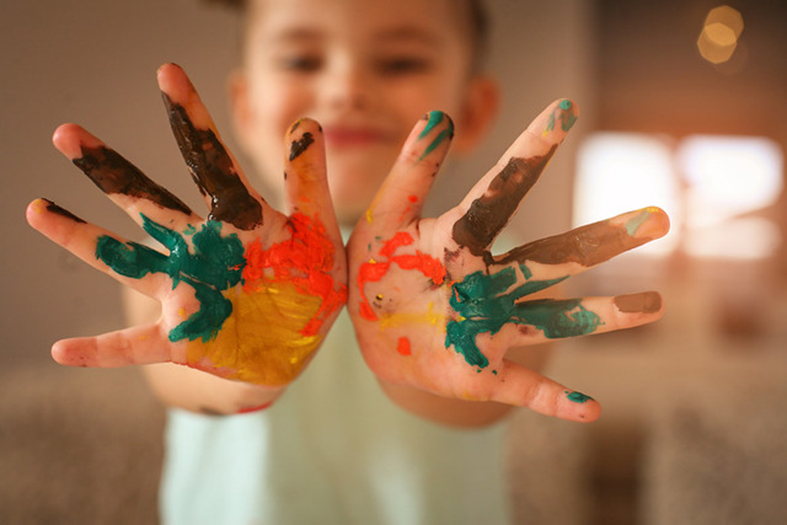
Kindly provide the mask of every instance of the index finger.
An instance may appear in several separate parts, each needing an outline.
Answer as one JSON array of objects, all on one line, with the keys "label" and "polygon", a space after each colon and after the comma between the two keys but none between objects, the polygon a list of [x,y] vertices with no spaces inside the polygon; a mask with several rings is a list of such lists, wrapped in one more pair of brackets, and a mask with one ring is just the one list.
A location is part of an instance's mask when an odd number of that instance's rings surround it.
[{"label": "index finger", "polygon": [[457,244],[468,248],[473,255],[480,256],[485,252],[516,211],[522,200],[536,182],[557,148],[573,125],[579,114],[577,106],[567,98],[553,102],[539,115],[517,139],[496,164],[473,188],[458,207],[465,213],[454,225],[452,235]]}]

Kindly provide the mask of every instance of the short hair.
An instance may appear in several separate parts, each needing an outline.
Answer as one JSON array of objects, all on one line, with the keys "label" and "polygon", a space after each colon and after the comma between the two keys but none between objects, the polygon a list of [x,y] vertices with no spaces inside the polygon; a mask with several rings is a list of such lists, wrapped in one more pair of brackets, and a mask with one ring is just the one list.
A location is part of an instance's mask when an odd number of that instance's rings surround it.
[{"label": "short hair", "polygon": [[[480,69],[485,59],[487,51],[489,35],[488,19],[483,0],[464,0],[469,15],[470,29],[472,34],[471,61],[473,70]],[[249,4],[249,0],[203,0],[209,4],[217,4],[228,7],[243,13]]]}]

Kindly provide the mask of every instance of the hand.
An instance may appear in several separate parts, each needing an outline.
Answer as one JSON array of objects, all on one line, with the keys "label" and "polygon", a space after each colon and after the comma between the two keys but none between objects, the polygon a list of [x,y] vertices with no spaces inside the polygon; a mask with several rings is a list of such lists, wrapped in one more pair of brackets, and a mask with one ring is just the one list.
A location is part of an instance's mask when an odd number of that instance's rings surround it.
[{"label": "hand", "polygon": [[577,108],[569,99],[554,102],[535,120],[459,205],[436,219],[420,218],[422,204],[447,151],[454,127],[448,117],[439,112],[430,113],[416,125],[392,171],[367,212],[355,228],[348,246],[351,285],[348,306],[365,360],[376,375],[385,382],[414,387],[451,398],[492,401],[522,406],[560,418],[589,421],[599,416],[600,404],[506,358],[507,350],[552,339],[618,330],[656,321],[662,314],[661,297],[656,291],[617,297],[570,299],[534,299],[528,296],[545,290],[574,275],[668,232],[668,217],[658,208],[647,208],[518,247],[503,255],[493,256],[488,249],[536,181],[577,117]]},{"label": "hand", "polygon": [[160,251],[129,241],[82,220],[49,201],[40,199],[30,204],[27,214],[31,226],[90,264],[128,286],[160,301],[163,312],[158,322],[97,336],[59,341],[52,348],[53,357],[61,364],[100,367],[169,362],[184,364],[218,376],[278,388],[290,383],[310,360],[346,299],[346,267],[345,254],[327,187],[323,141],[320,127],[311,120],[296,121],[287,134],[286,187],[291,213],[288,217],[271,208],[253,189],[233,157],[224,146],[207,111],[182,69],[171,64],[160,67],[158,79],[175,137],[192,176],[210,207],[205,219],[85,130],[71,123],[59,127],[53,138],[54,145],[164,248]]}]

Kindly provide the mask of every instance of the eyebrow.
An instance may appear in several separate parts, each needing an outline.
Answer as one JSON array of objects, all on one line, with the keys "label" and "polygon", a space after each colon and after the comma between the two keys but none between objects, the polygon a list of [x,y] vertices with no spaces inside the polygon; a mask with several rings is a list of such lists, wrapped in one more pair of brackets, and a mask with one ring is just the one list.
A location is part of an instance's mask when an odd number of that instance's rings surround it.
[{"label": "eyebrow", "polygon": [[375,40],[382,42],[397,42],[401,41],[410,42],[418,42],[435,47],[439,47],[443,44],[443,39],[429,32],[417,27],[409,26],[402,26],[400,27],[394,27],[383,31],[375,37]]}]

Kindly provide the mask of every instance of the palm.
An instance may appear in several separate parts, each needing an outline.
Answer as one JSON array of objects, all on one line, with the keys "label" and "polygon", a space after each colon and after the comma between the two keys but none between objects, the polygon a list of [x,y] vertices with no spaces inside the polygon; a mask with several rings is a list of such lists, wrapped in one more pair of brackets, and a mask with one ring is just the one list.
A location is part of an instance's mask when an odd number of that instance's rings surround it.
[{"label": "palm", "polygon": [[[510,148],[499,165],[484,177],[461,204],[436,219],[421,219],[420,205],[447,150],[451,129],[450,121],[435,113],[415,128],[388,180],[364,218],[358,222],[348,248],[352,284],[349,305],[364,356],[371,369],[384,381],[412,386],[445,396],[479,400],[494,400],[582,419],[593,401],[507,359],[509,349],[552,339],[626,328],[654,320],[661,314],[660,298],[654,292],[616,298],[536,299],[530,297],[583,270],[666,233],[666,217],[657,209],[641,210],[523,246],[496,257],[489,252],[490,245],[534,183],[575,119],[575,109],[568,100],[551,105]],[[584,407],[565,410],[559,408],[564,399]]]},{"label": "palm", "polygon": [[65,125],[56,132],[54,144],[129,214],[159,246],[154,248],[121,239],[116,235],[86,223],[48,201],[35,201],[28,216],[35,227],[94,266],[161,302],[163,314],[158,322],[96,337],[59,341],[52,353],[61,363],[91,366],[117,366],[171,361],[195,367],[220,376],[270,386],[286,385],[307,365],[346,298],[346,271],[343,249],[327,191],[323,148],[318,124],[301,120],[288,133],[291,146],[285,168],[292,213],[288,217],[271,208],[249,185],[239,167],[220,141],[210,117],[182,71],[174,66],[165,66],[160,73],[160,82],[176,139],[194,179],[211,208],[207,218],[202,218],[104,144],[77,126]]}]

